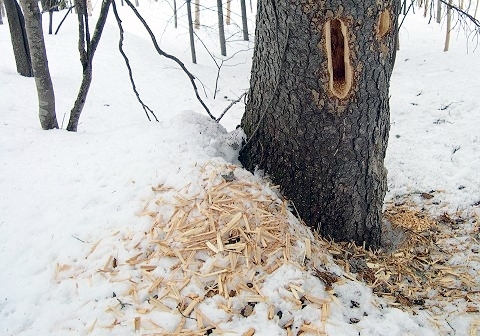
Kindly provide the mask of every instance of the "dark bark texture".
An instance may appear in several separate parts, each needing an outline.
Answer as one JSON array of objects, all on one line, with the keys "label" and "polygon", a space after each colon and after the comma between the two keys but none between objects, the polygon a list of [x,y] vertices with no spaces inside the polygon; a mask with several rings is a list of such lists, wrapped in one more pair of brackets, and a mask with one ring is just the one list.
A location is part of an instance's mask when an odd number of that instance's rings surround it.
[{"label": "dark bark texture", "polygon": [[394,63],[398,0],[326,0],[260,0],[258,4],[255,47],[248,104],[241,123],[248,140],[240,153],[241,162],[251,171],[257,167],[264,170],[280,185],[285,196],[293,201],[302,219],[310,226],[320,231],[323,235],[339,241],[353,241],[374,248],[379,246],[381,235],[381,218],[383,202],[387,186],[384,162],[389,130],[389,83]]},{"label": "dark bark texture", "polygon": [[8,20],[12,44],[16,65],[18,74],[27,77],[33,77],[33,72],[30,55],[27,36],[25,28],[25,21],[21,9],[16,0],[4,0],[4,5]]}]

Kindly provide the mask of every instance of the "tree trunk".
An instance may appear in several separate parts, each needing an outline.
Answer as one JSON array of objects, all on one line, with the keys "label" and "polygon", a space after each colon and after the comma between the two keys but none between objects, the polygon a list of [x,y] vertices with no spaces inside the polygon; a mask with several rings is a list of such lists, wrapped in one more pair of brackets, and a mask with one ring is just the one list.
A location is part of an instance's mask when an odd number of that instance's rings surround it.
[{"label": "tree trunk", "polygon": [[[197,63],[196,58],[196,54],[194,37],[193,26],[191,11],[191,0],[186,0],[187,8],[187,16],[188,20],[189,32],[190,45],[191,53],[192,63],[196,64]],[[196,19],[195,22],[197,22]],[[197,5],[197,0],[196,3]]]},{"label": "tree trunk", "polygon": [[248,26],[247,20],[246,7],[245,0],[240,0],[241,5],[242,23],[243,37],[245,41],[248,41],[249,39]]},{"label": "tree trunk", "polygon": [[12,45],[17,69],[17,72],[21,75],[27,77],[33,77],[33,72],[26,30],[25,29],[25,21],[20,7],[15,0],[4,0],[5,9],[7,15],[11,38]]},{"label": "tree trunk", "polygon": [[[173,0],[174,16],[174,27],[177,28],[178,26],[177,9],[176,0]],[[123,5],[123,0],[122,1],[122,7]]]},{"label": "tree trunk", "polygon": [[242,126],[247,136],[247,141],[240,154],[240,159],[247,169],[253,170],[257,167],[266,171],[276,183],[280,184],[284,195],[293,201],[302,219],[325,236],[341,241],[353,241],[375,248],[380,244],[382,207],[387,185],[384,163],[389,127],[389,83],[395,58],[395,39],[399,0],[348,2],[343,0],[331,0],[312,2],[279,0],[258,2],[256,40],[251,75],[249,99],[242,121]]},{"label": "tree trunk", "polygon": [[[195,7],[194,5],[195,13],[194,28],[197,29],[201,28],[200,27],[200,0],[195,0]],[[191,11],[189,11],[190,13],[191,16]]]},{"label": "tree trunk", "polygon": [[0,25],[3,25],[4,9],[3,0],[0,0]]},{"label": "tree trunk", "polygon": [[79,36],[78,47],[80,55],[80,59],[83,69],[83,74],[82,81],[77,98],[71,111],[67,130],[76,132],[78,127],[79,118],[83,109],[92,79],[92,67],[94,54],[99,44],[110,6],[112,0],[103,0],[102,3],[99,16],[92,38],[90,40],[90,34],[88,28],[88,16],[86,4],[86,0],[75,0],[75,6],[78,10]]},{"label": "tree trunk", "polygon": [[217,11],[218,17],[219,37],[220,43],[221,55],[226,56],[226,45],[224,27],[223,13],[223,9],[222,0],[217,0]]},{"label": "tree trunk", "polygon": [[226,15],[226,24],[229,25],[231,24],[231,0],[227,0]]},{"label": "tree trunk", "polygon": [[55,99],[53,86],[50,75],[47,58],[42,25],[41,14],[36,0],[20,0],[21,5],[25,16],[25,24],[31,56],[32,66],[34,74],[39,104],[39,117],[42,128],[46,130],[56,128],[58,128],[55,109]]}]

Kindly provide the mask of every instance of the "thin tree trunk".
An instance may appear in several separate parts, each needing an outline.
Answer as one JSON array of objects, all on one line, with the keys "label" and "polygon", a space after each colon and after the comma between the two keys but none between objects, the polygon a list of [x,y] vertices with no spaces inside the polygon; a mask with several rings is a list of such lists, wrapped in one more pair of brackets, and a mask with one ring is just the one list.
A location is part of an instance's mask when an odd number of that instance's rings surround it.
[{"label": "thin tree trunk", "polygon": [[138,7],[139,7],[139,1],[137,0],[135,0],[135,6]]},{"label": "thin tree trunk", "polygon": [[220,43],[221,55],[225,56],[227,55],[226,50],[226,45],[224,27],[223,13],[223,9],[222,0],[217,0],[218,23],[219,31],[219,37]]},{"label": "thin tree trunk", "polygon": [[366,0],[351,2],[336,0],[305,2],[301,0],[278,0],[274,1],[260,1],[258,5],[255,44],[247,106],[241,124],[248,138],[240,153],[240,160],[248,170],[262,169],[280,186],[284,195],[293,202],[301,218],[310,226],[318,230],[325,236],[342,241],[353,241],[374,248],[380,245],[383,200],[387,189],[386,171],[384,164],[389,128],[389,83],[395,58],[395,41],[399,0]]},{"label": "thin tree trunk", "polygon": [[227,0],[226,17],[226,24],[229,25],[231,24],[231,0]]},{"label": "thin tree trunk", "polygon": [[186,0],[187,6],[187,13],[189,30],[190,46],[191,51],[192,63],[196,64],[196,54],[194,38],[193,27],[192,17],[191,10],[191,0]]},{"label": "thin tree trunk", "polygon": [[446,35],[444,48],[444,52],[447,52],[449,49],[450,38],[451,28],[451,22],[452,18],[451,11],[452,0],[449,1],[449,6],[447,6],[447,20]]},{"label": "thin tree trunk", "polygon": [[4,3],[8,21],[12,45],[16,64],[17,72],[21,75],[27,77],[33,77],[33,71],[32,67],[27,35],[25,28],[25,23],[21,8],[15,0],[4,0]]},{"label": "thin tree trunk", "polygon": [[88,18],[85,0],[75,0],[75,6],[78,12],[79,34],[78,48],[80,55],[80,59],[83,70],[82,82],[75,102],[70,114],[69,122],[67,126],[67,131],[77,131],[79,119],[84,106],[91,82],[92,78],[92,66],[93,58],[101,37],[111,3],[111,0],[103,0],[98,19],[93,36],[90,41],[90,35],[88,29]]},{"label": "thin tree trunk", "polygon": [[[195,29],[199,29],[200,27],[200,0],[195,0],[195,7],[194,5],[195,10],[195,14],[194,27]],[[189,12],[191,13],[190,10]]]},{"label": "thin tree trunk", "polygon": [[20,1],[25,17],[25,24],[30,51],[32,64],[37,91],[39,106],[39,117],[42,128],[46,130],[51,129],[58,128],[55,109],[55,99],[53,86],[50,75],[43,33],[41,14],[36,0],[22,0]]},{"label": "thin tree trunk", "polygon": [[4,9],[3,0],[0,0],[0,25],[3,25]]},{"label": "thin tree trunk", "polygon": [[426,17],[428,12],[429,6],[429,4],[430,0],[426,0],[425,2],[424,13],[424,17]]},{"label": "thin tree trunk", "polygon": [[248,26],[246,10],[246,5],[245,0],[240,0],[241,7],[242,21],[243,39],[246,41],[250,40],[249,39]]},{"label": "thin tree trunk", "polygon": [[480,1],[480,0],[477,0],[474,14],[475,19],[477,17],[477,13]]},{"label": "thin tree trunk", "polygon": [[[177,28],[178,26],[177,9],[176,0],[173,0],[174,14],[174,28]],[[122,6],[123,4],[123,0],[122,1]]]},{"label": "thin tree trunk", "polygon": [[441,22],[441,8],[442,2],[439,0],[437,0],[437,7],[436,22],[440,24]]},{"label": "thin tree trunk", "polygon": [[48,33],[50,36],[53,32],[53,10],[49,10],[49,29]]}]

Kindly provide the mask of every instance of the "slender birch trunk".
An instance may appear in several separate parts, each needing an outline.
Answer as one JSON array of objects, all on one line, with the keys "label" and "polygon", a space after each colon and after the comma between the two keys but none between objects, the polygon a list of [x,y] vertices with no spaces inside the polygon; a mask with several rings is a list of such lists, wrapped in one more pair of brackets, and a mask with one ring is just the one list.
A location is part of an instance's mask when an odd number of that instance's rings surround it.
[{"label": "slender birch trunk", "polygon": [[53,86],[49,70],[43,32],[40,9],[36,0],[19,0],[25,17],[25,25],[30,51],[32,65],[37,91],[39,107],[39,117],[42,128],[46,130],[58,128],[55,109],[55,99]]},{"label": "slender birch trunk", "polygon": [[446,37],[445,41],[444,52],[447,52],[449,49],[450,38],[451,28],[451,22],[452,18],[451,11],[452,0],[449,0],[449,6],[447,6],[447,18]]},{"label": "slender birch trunk", "polygon": [[[174,14],[174,27],[177,28],[178,26],[177,9],[176,0],[173,0]],[[123,0],[122,1],[123,3]]]},{"label": "slender birch trunk", "polygon": [[437,8],[436,21],[437,23],[441,23],[441,8],[442,2],[439,0],[437,0]]},{"label": "slender birch trunk", "polygon": [[196,64],[197,63],[196,58],[196,53],[194,39],[193,26],[191,10],[191,0],[186,0],[187,8],[187,13],[189,30],[190,46],[191,51],[192,63]]},{"label": "slender birch trunk", "polygon": [[226,24],[229,25],[231,24],[231,0],[227,0],[226,17]]},{"label": "slender birch trunk", "polygon": [[[195,8],[194,6],[195,14],[194,27],[195,29],[199,29],[200,27],[200,0],[195,0]],[[189,11],[190,13],[192,12],[190,11]]]},{"label": "slender birch trunk", "polygon": [[226,45],[224,28],[223,13],[223,9],[222,0],[217,0],[218,23],[219,31],[220,46],[221,50],[221,55],[226,56]]}]

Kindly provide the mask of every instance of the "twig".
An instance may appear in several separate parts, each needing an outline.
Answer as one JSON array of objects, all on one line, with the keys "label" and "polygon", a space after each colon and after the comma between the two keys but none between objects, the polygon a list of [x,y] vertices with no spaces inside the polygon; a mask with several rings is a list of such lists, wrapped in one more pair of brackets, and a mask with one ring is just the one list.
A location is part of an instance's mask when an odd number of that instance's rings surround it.
[{"label": "twig", "polygon": [[151,120],[149,113],[150,112],[158,123],[158,120],[154,112],[145,104],[140,97],[139,93],[136,88],[135,81],[134,83],[133,75],[129,60],[123,49],[124,32],[121,19],[118,14],[115,1],[112,1],[112,5],[114,14],[119,28],[120,34],[119,46],[119,50],[123,57],[125,61],[129,74],[130,81],[132,85],[132,88],[147,117],[150,122]]},{"label": "twig", "polygon": [[247,92],[244,92],[235,100],[230,103],[230,104],[222,113],[216,120],[216,122],[219,122],[225,114],[233,105],[237,103],[245,96]]},{"label": "twig", "polygon": [[78,240],[83,243],[87,243],[86,242],[77,237],[73,235],[72,236],[72,237]]},{"label": "twig", "polygon": [[57,35],[58,32],[63,23],[66,19],[68,15],[72,10],[75,6],[74,5],[70,7],[65,15],[59,24],[54,34]]},{"label": "twig", "polygon": [[194,76],[177,57],[164,52],[159,46],[157,42],[154,34],[144,19],[137,10],[130,0],[124,0],[127,4],[132,10],[143,25],[149,34],[151,38],[153,44],[158,54],[172,60],[178,64],[186,74],[190,80],[191,83],[198,101],[199,101],[204,108],[208,115],[214,120],[216,119],[212,114],[199,95],[197,87],[195,83],[195,78]]},{"label": "twig", "polygon": [[400,31],[400,27],[401,28],[406,17],[410,10],[411,8],[412,10],[413,6],[415,0],[412,0],[407,10],[404,15],[400,24],[397,29],[397,31]]},{"label": "twig", "polygon": [[480,29],[480,21],[471,15],[466,12],[462,9],[450,3],[446,0],[439,0],[440,2],[444,4],[449,8],[454,10],[458,13],[460,17],[465,17],[469,19],[477,28],[478,29]]}]

